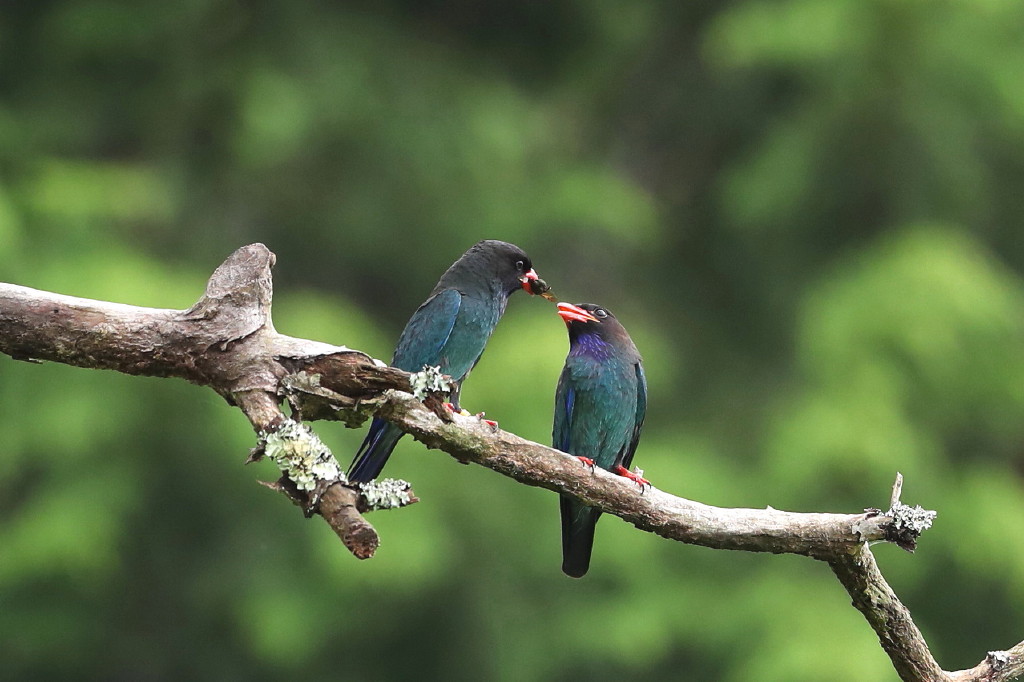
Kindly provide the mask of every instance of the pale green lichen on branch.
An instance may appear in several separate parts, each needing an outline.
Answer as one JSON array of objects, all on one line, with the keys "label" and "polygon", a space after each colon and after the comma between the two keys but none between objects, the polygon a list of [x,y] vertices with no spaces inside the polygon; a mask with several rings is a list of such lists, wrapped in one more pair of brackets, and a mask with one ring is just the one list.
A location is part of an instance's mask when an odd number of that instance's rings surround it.
[{"label": "pale green lichen on branch", "polygon": [[391,509],[407,506],[417,500],[412,494],[410,482],[399,479],[388,478],[379,481],[375,481],[359,484],[359,488],[369,508],[374,510]]},{"label": "pale green lichen on branch", "polygon": [[920,505],[911,506],[897,502],[889,512],[893,519],[893,524],[897,531],[905,530],[918,535],[925,530],[931,527],[933,521],[936,517],[937,512],[923,509]]},{"label": "pale green lichen on branch", "polygon": [[447,376],[443,374],[438,366],[430,366],[424,365],[423,370],[410,374],[410,382],[413,394],[421,401],[425,399],[429,393],[436,392],[450,392],[452,385]]},{"label": "pale green lichen on branch", "polygon": [[319,482],[342,480],[344,476],[338,464],[330,450],[308,426],[287,418],[275,432],[261,434],[265,453],[295,485],[300,491],[313,491]]}]

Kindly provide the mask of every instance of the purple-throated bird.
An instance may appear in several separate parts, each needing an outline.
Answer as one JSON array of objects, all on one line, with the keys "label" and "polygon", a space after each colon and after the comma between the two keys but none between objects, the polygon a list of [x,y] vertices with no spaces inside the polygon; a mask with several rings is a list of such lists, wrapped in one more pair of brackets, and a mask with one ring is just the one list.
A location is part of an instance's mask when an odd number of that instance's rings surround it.
[{"label": "purple-throated bird", "polygon": [[[566,322],[570,348],[556,388],[553,427],[553,446],[575,456],[589,466],[597,466],[629,478],[644,486],[648,482],[629,470],[639,439],[646,411],[646,382],[640,354],[625,329],[608,309],[589,303],[573,304],[559,303],[557,314]],[[581,578],[588,570],[593,546],[595,527],[601,512],[564,495],[560,499],[563,556],[562,571],[572,577]]]}]

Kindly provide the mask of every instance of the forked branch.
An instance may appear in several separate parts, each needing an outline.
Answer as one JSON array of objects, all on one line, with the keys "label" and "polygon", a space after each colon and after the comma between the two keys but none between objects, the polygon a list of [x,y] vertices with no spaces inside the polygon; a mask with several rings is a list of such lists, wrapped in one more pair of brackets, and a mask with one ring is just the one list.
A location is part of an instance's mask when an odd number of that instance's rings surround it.
[{"label": "forked branch", "polygon": [[875,631],[902,680],[963,682],[1011,680],[1024,673],[1024,642],[1006,651],[991,652],[973,669],[947,674],[936,663],[909,613],[885,582],[866,543],[887,540],[911,550],[935,513],[899,503],[899,478],[887,513],[873,508],[859,514],[795,513],[770,509],[716,508],[650,488],[643,490],[622,477],[580,466],[576,458],[490,426],[476,418],[451,415],[440,407],[443,394],[422,392],[417,376],[389,367],[356,350],[278,334],[271,321],[273,254],[260,243],[238,249],[211,276],[204,295],[188,310],[151,309],[71,297],[0,283],[0,352],[21,360],[46,360],[95,369],[111,369],[129,374],[181,378],[213,389],[246,414],[259,438],[250,458],[271,457],[284,473],[278,481],[268,484],[302,507],[307,515],[319,514],[357,557],[371,557],[379,542],[376,532],[361,514],[371,509],[403,506],[417,501],[406,483],[390,481],[368,486],[348,484],[332,454],[305,424],[288,419],[280,406],[286,399],[302,422],[338,418],[355,427],[373,415],[387,419],[431,448],[441,449],[461,461],[478,463],[523,483],[565,493],[663,537],[712,548],[806,555],[827,562]]}]

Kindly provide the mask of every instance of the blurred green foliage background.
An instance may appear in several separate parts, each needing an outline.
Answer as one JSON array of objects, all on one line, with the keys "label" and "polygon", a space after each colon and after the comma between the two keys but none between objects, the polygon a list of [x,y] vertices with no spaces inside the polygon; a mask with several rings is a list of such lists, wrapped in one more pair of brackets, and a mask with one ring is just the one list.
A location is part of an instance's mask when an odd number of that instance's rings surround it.
[{"label": "blurred green foliage background", "polygon": [[[287,2],[283,0],[41,0],[0,5],[0,280],[68,294],[157,307],[188,308],[211,272],[237,246],[260,240],[277,253],[275,324],[284,333],[348,345],[387,359],[404,322],[452,260],[479,238],[501,238],[522,245],[561,298],[604,303],[623,320],[646,357],[652,406],[636,461],[661,489],[712,504],[844,512],[885,505],[896,470],[907,476],[903,499],[940,511],[915,556],[881,545],[878,559],[947,670],[967,667],[1024,637],[1024,191],[1024,4],[1010,0],[737,0],[730,2]],[[254,438],[244,418],[209,391],[183,383],[0,359],[0,664],[9,679],[332,679],[857,681],[896,679],[887,657],[826,566],[803,558],[716,552],[669,542],[604,517],[590,575],[578,582],[560,574],[557,498],[403,440],[387,472],[413,481],[422,504],[372,518],[384,541],[374,560],[353,560],[326,528],[254,483],[277,475],[270,463],[241,467]],[[462,399],[522,436],[548,442],[553,391],[566,346],[562,324],[543,300],[516,295]],[[346,467],[362,435],[329,423],[318,428]]]}]

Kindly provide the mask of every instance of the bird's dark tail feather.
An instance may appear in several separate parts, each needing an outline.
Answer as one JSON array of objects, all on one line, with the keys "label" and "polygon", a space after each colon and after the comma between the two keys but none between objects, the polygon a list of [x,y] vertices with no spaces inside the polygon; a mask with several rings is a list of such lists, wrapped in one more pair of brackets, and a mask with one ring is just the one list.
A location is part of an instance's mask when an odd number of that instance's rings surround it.
[{"label": "bird's dark tail feather", "polygon": [[356,454],[355,460],[348,473],[348,480],[354,482],[368,482],[374,479],[380,474],[397,443],[404,433],[400,429],[379,418],[375,418],[364,440]]},{"label": "bird's dark tail feather", "polygon": [[593,546],[596,524],[601,512],[596,509],[582,505],[568,497],[562,496],[560,501],[562,528],[562,545],[563,553],[562,572],[571,577],[582,578],[588,571]]}]

